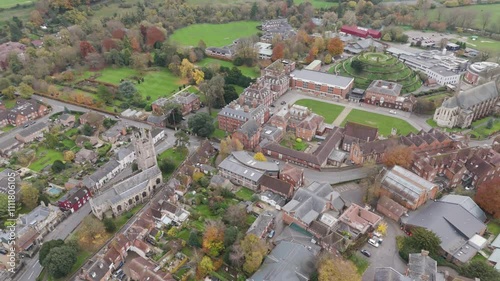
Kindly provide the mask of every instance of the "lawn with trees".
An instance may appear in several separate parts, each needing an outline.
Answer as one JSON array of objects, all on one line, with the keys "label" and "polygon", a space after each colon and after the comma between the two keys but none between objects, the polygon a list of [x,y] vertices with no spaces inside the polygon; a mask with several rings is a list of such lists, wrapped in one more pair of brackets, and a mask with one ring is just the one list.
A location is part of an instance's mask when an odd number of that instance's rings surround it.
[{"label": "lawn with trees", "polygon": [[197,46],[200,40],[204,41],[207,47],[213,46],[220,47],[231,44],[235,40],[244,37],[248,37],[257,34],[258,31],[257,26],[261,23],[256,21],[237,21],[221,24],[193,24],[177,30],[170,36],[170,40],[186,46]]},{"label": "lawn with trees", "polygon": [[353,109],[344,120],[341,125],[343,126],[349,121],[358,123],[378,128],[379,130],[379,134],[386,136],[390,136],[392,128],[396,128],[398,134],[402,135],[406,135],[411,132],[417,133],[419,131],[407,122],[401,119],[389,116],[373,113],[355,109]]},{"label": "lawn with trees", "polygon": [[325,123],[331,123],[338,117],[345,107],[338,105],[320,101],[309,99],[296,100],[295,104],[307,107],[315,113],[324,117],[325,119]]},{"label": "lawn with trees", "polygon": [[[208,57],[196,63],[199,66],[203,67],[207,67],[215,65],[231,68],[235,66],[232,62],[221,60],[214,58]],[[260,76],[260,70],[256,67],[250,67],[243,65],[241,66],[237,66],[241,71],[243,75],[253,78],[256,78]]]}]

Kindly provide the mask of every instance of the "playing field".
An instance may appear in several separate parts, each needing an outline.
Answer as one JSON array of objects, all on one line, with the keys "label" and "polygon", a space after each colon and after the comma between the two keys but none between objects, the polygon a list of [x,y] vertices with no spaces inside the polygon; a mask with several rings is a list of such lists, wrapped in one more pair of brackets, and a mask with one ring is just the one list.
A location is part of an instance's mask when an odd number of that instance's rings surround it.
[{"label": "playing field", "polygon": [[183,45],[190,46],[197,46],[199,41],[203,40],[207,46],[217,46],[219,47],[231,44],[236,39],[244,37],[248,37],[257,34],[258,30],[256,27],[260,24],[260,22],[254,21],[238,21],[222,24],[196,24],[185,27],[175,31],[170,37],[170,39]]},{"label": "playing field", "polygon": [[297,5],[302,4],[300,3],[310,2],[315,9],[326,8],[332,7],[335,6],[335,7],[339,5],[338,4],[337,2],[328,2],[324,0],[294,0],[294,4]]},{"label": "playing field", "polygon": [[[452,8],[446,8],[445,10],[447,13],[450,9],[451,11],[466,10],[471,10],[476,12],[476,15],[474,23],[474,28],[478,29],[482,29],[482,15],[483,11],[490,12],[492,15],[490,22],[486,25],[489,26],[495,24],[495,20],[500,14],[500,3],[496,4],[474,5]],[[438,14],[436,9],[431,9],[429,12],[429,20],[435,20]]]},{"label": "playing field", "polygon": [[331,124],[339,115],[343,110],[344,108],[343,106],[332,104],[314,100],[308,99],[302,99],[297,101],[296,100],[295,104],[308,107],[310,109],[315,113],[324,117],[325,119],[325,123]]},{"label": "playing field", "polygon": [[500,53],[500,41],[494,40],[490,38],[482,37],[478,36],[476,40],[472,40],[471,36],[470,35],[468,38],[467,36],[466,46],[472,48],[477,49],[482,51],[486,51],[490,52],[494,55],[499,55]]},{"label": "playing field", "polygon": [[181,79],[179,77],[175,76],[168,70],[154,71],[147,71],[144,75],[140,75],[137,71],[129,68],[107,68],[99,71],[101,75],[96,80],[113,84],[118,85],[122,79],[130,79],[134,76],[140,77],[144,77],[144,82],[140,84],[136,84],[136,87],[143,97],[151,96],[151,102],[162,96],[170,96],[183,84]]},{"label": "playing field", "polygon": [[10,8],[15,6],[19,4],[29,4],[33,2],[34,1],[22,0],[1,0],[0,3],[0,8]]},{"label": "playing field", "polygon": [[343,127],[347,121],[350,121],[370,126],[377,127],[379,130],[379,134],[386,136],[390,135],[392,127],[398,129],[398,134],[402,135],[406,135],[411,132],[419,132],[414,127],[407,122],[403,120],[396,118],[384,115],[353,109],[345,119],[342,123]]},{"label": "playing field", "polygon": [[[213,64],[217,64],[220,66],[228,67],[231,68],[235,66],[232,63],[232,62],[221,60],[213,58],[206,58],[196,63],[199,66],[207,66]],[[256,78],[260,76],[260,72],[257,67],[238,66],[238,67],[241,71],[243,75],[253,78]]]}]

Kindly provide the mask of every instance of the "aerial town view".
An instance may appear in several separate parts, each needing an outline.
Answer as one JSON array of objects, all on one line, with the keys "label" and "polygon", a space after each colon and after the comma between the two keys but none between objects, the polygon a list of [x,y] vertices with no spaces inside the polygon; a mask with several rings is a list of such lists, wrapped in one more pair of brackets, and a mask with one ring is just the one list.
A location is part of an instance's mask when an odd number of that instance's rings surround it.
[{"label": "aerial town view", "polygon": [[500,0],[0,0],[0,281],[500,281]]}]

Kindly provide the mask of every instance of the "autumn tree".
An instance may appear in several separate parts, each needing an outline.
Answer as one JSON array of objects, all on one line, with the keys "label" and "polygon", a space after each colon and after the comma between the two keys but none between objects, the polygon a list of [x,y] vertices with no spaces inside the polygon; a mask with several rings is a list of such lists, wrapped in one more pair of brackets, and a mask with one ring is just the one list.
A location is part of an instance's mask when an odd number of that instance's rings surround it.
[{"label": "autumn tree", "polygon": [[255,154],[254,157],[255,160],[263,162],[267,161],[267,159],[263,154],[262,152],[259,152]]},{"label": "autumn tree", "polygon": [[160,28],[154,26],[150,26],[152,27],[147,28],[146,35],[146,39],[145,41],[146,45],[151,47],[155,45],[156,43],[160,43],[164,41],[165,41],[165,32],[160,29]]},{"label": "autumn tree", "polygon": [[208,255],[212,257],[216,257],[220,255],[220,254],[224,248],[224,224],[220,221],[208,221],[206,225],[205,230],[203,237],[202,246],[203,251]]},{"label": "autumn tree", "polygon": [[70,162],[74,160],[75,156],[75,153],[73,151],[69,150],[65,151],[64,151],[63,155],[64,159],[64,161]]},{"label": "autumn tree", "polygon": [[196,274],[198,279],[201,280],[208,274],[212,272],[215,268],[213,262],[211,258],[207,256],[204,256],[197,266],[197,274]]},{"label": "autumn tree", "polygon": [[91,246],[96,238],[97,237],[105,232],[105,228],[102,222],[96,218],[92,216],[88,216],[81,222],[81,228],[78,234],[78,242],[81,247],[84,248]]},{"label": "autumn tree", "polygon": [[39,11],[35,10],[33,10],[30,14],[30,20],[34,25],[38,26],[42,25],[44,21]]},{"label": "autumn tree", "polygon": [[273,48],[273,50],[271,60],[274,61],[284,58],[284,56],[285,44],[282,42],[277,42]]},{"label": "autumn tree", "polygon": [[344,50],[344,45],[342,41],[341,41],[339,37],[337,37],[329,39],[327,46],[328,52],[334,57],[342,54]]},{"label": "autumn tree", "polygon": [[13,86],[8,86],[7,88],[2,91],[2,93],[5,97],[6,98],[11,100],[15,98],[15,93],[16,95],[17,89]]},{"label": "autumn tree", "polygon": [[80,53],[83,58],[87,57],[88,54],[95,52],[95,48],[87,41],[81,41],[80,44]]},{"label": "autumn tree", "polygon": [[398,146],[387,148],[382,158],[382,163],[387,166],[390,167],[394,167],[392,166],[398,165],[404,168],[408,169],[411,165],[413,157],[411,148],[408,147],[403,145],[398,145]]},{"label": "autumn tree", "polygon": [[34,93],[34,92],[33,88],[29,85],[23,82],[17,87],[17,89],[19,93],[22,98],[27,99],[31,98],[31,97]]},{"label": "autumn tree", "polygon": [[496,177],[498,178],[493,179],[493,180],[482,183],[478,188],[477,192],[474,199],[479,206],[492,215],[496,218],[500,218],[500,178]]},{"label": "autumn tree", "polygon": [[377,226],[376,231],[383,235],[385,235],[387,231],[387,223],[383,222],[381,223]]},{"label": "autumn tree", "polygon": [[361,277],[359,275],[355,266],[352,262],[338,257],[334,257],[328,254],[323,254],[319,259],[317,267],[318,273],[318,281],[361,281]]},{"label": "autumn tree", "polygon": [[243,265],[243,269],[246,273],[250,274],[256,271],[260,266],[264,257],[267,252],[268,248],[264,241],[260,239],[254,234],[247,234],[245,238],[241,240],[240,244],[245,256],[245,261]]},{"label": "autumn tree", "polygon": [[234,226],[243,227],[246,222],[242,218],[246,217],[246,209],[243,207],[239,205],[231,205],[227,210],[223,218],[228,224]]},{"label": "autumn tree", "polygon": [[20,193],[21,201],[27,208],[31,209],[35,208],[38,204],[39,194],[39,190],[34,187],[30,183],[26,182],[22,182],[21,184]]},{"label": "autumn tree", "polygon": [[349,25],[355,25],[357,23],[357,19],[354,11],[348,11],[343,15],[342,19],[341,19],[344,24]]},{"label": "autumn tree", "polygon": [[179,68],[181,75],[182,78],[191,78],[193,74],[194,66],[187,58],[183,59]]},{"label": "autumn tree", "polygon": [[195,69],[192,74],[192,77],[196,84],[197,85],[204,81],[204,73],[203,71],[199,69]]}]

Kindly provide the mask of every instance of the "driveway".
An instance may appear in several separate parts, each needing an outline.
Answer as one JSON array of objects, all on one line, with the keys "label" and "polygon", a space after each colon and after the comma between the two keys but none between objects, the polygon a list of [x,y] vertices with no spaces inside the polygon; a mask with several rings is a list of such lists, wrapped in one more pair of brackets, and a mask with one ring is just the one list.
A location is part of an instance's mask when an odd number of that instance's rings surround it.
[{"label": "driveway", "polygon": [[388,226],[386,235],[382,244],[377,248],[374,247],[368,244],[361,248],[367,250],[371,253],[370,259],[360,254],[362,257],[367,259],[370,263],[362,278],[363,281],[370,281],[374,280],[375,269],[379,267],[391,267],[400,273],[404,273],[406,269],[406,264],[400,257],[397,250],[396,241],[395,237],[399,235],[404,235],[402,231],[400,230],[399,225],[395,222],[386,218],[385,220]]}]

